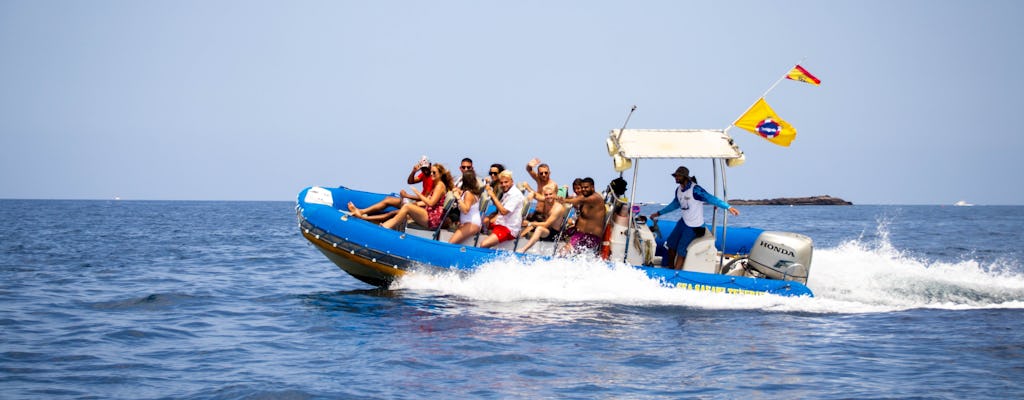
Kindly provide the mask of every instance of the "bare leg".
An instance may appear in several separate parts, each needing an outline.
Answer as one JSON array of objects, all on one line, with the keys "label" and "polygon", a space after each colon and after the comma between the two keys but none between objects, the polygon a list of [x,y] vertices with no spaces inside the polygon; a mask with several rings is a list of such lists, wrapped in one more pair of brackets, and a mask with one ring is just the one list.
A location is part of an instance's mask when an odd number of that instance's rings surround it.
[{"label": "bare leg", "polygon": [[350,211],[351,215],[362,218],[362,214],[360,210],[355,206],[353,202],[349,201],[347,205],[348,210]]},{"label": "bare leg", "polygon": [[381,226],[390,229],[394,229],[399,224],[405,222],[408,212],[406,207],[403,207],[391,218],[381,224]]},{"label": "bare leg", "polygon": [[677,248],[675,261],[674,265],[674,269],[679,270],[683,269],[685,262],[686,254],[679,255],[678,250],[679,248],[686,249],[692,241],[692,237],[691,240],[686,243],[680,243],[681,246]]},{"label": "bare leg", "polygon": [[399,223],[404,222],[406,217],[410,217],[417,223],[424,226],[428,226],[429,224],[428,216],[426,210],[413,204],[404,204],[394,217],[381,224],[388,229],[394,229]]},{"label": "bare leg", "polygon": [[368,213],[376,213],[384,210],[389,207],[400,208],[402,205],[402,199],[398,197],[386,197],[379,202],[371,206],[365,210]]},{"label": "bare leg", "polygon": [[542,238],[549,236],[550,231],[546,228],[542,226],[537,226],[534,231],[528,242],[519,252],[524,253],[527,251],[536,243]]},{"label": "bare leg", "polygon": [[351,201],[348,206],[351,213],[357,217],[365,219],[366,215],[378,213],[389,207],[400,208],[402,204],[402,199],[397,197],[391,197],[389,196],[376,203],[366,208],[362,209],[357,209]]},{"label": "bare leg", "polygon": [[676,270],[680,270],[682,269],[685,262],[685,256],[677,256],[675,259],[674,265],[674,269]]},{"label": "bare leg", "polygon": [[390,219],[396,215],[398,211],[389,211],[389,212],[381,214],[368,215],[364,215],[358,218],[368,221],[377,223],[381,223]]},{"label": "bare leg", "polygon": [[453,233],[448,242],[448,243],[453,244],[458,244],[462,240],[465,235],[463,233],[463,228],[468,224],[464,224],[460,226],[453,232]]},{"label": "bare leg", "polygon": [[466,223],[459,226],[459,227],[453,234],[448,243],[456,244],[460,243],[464,239],[476,234],[481,228],[477,225],[469,223]]},{"label": "bare leg", "polygon": [[424,227],[429,227],[429,215],[425,209],[414,204],[408,204],[402,207],[404,209],[408,208],[407,214],[414,222]]},{"label": "bare leg", "polygon": [[481,242],[479,247],[485,248],[489,248],[494,246],[498,244],[499,240],[496,234],[492,234],[487,237]]}]

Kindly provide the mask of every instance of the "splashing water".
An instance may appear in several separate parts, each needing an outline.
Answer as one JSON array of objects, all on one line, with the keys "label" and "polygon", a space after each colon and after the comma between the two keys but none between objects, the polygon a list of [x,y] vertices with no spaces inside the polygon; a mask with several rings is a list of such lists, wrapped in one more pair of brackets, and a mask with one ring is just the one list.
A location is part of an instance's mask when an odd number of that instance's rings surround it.
[{"label": "splashing water", "polygon": [[748,309],[787,312],[844,313],[886,312],[918,308],[962,309],[997,308],[1024,308],[1024,279],[1015,260],[1003,260],[987,265],[971,259],[958,262],[940,262],[911,257],[896,249],[890,242],[887,220],[878,221],[876,234],[871,241],[859,238],[841,243],[834,248],[816,250],[808,286],[814,291],[816,298],[792,298],[776,296],[751,296],[689,291],[665,287],[639,270],[623,264],[612,265],[593,259],[556,259],[526,262],[510,258],[496,260],[482,266],[472,273],[412,274],[395,283],[392,289],[422,290],[451,295],[479,302],[531,302],[624,304],[629,305],[673,305],[709,309]]}]

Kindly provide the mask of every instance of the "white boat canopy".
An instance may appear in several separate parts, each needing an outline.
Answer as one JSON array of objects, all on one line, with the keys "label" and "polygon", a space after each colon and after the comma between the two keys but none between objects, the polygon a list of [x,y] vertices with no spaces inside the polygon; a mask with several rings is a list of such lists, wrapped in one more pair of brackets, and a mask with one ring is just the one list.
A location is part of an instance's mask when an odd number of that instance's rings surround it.
[{"label": "white boat canopy", "polygon": [[[615,171],[621,173],[628,169],[633,168],[632,188],[635,194],[637,189],[638,165],[641,159],[711,159],[713,169],[714,185],[713,194],[728,202],[725,186],[725,165],[734,166],[741,165],[745,159],[744,155],[725,130],[701,129],[612,129],[606,142],[608,153],[613,158],[613,167]],[[627,230],[627,243],[637,224],[633,208],[634,199],[630,197],[623,201],[628,204],[627,208],[629,225],[632,230]],[[718,209],[714,208],[711,220],[711,232],[717,232],[718,220]],[[721,213],[721,223],[723,227],[727,225],[727,213]],[[720,256],[719,263],[724,262],[724,254]],[[721,241],[725,242],[724,233]]]},{"label": "white boat canopy", "polygon": [[696,129],[612,129],[608,143],[609,155],[618,154],[629,159],[672,158],[692,158],[737,159],[743,157],[743,153],[724,130]]}]

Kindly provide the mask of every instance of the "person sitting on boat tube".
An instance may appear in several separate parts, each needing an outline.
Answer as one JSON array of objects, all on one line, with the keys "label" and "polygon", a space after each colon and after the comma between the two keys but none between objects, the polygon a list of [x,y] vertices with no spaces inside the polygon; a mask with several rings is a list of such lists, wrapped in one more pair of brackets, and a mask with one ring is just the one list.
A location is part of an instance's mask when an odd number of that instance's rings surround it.
[{"label": "person sitting on boat tube", "polygon": [[[385,221],[394,216],[398,212],[394,210],[381,214],[381,212],[387,209],[392,208],[396,209],[401,207],[404,199],[412,201],[419,201],[418,197],[407,194],[404,190],[400,192],[400,197],[388,196],[376,203],[366,208],[360,209],[356,207],[352,201],[348,202],[347,206],[351,214],[362,219],[377,222]],[[435,185],[435,181],[430,174],[430,163],[425,155],[414,165],[407,179],[407,184],[412,185],[418,183],[422,183],[424,196],[429,197]]]},{"label": "person sitting on boat tube", "polygon": [[594,188],[594,180],[590,177],[582,178],[576,197],[560,199],[561,202],[570,204],[578,209],[576,222],[569,242],[560,254],[565,255],[587,254],[596,255],[602,243],[602,237],[605,227],[605,220],[607,212],[602,195],[597,193]]},{"label": "person sitting on boat tube", "polygon": [[[569,207],[569,217],[562,232],[564,237],[571,237],[575,232],[576,217],[579,213],[579,204],[574,204]],[[566,196],[560,196],[567,198],[574,198],[578,196],[581,191],[582,178],[575,178],[572,184],[572,194],[570,197],[567,190]]]},{"label": "person sitting on boat tube", "polygon": [[[494,191],[498,199],[502,198],[504,191],[501,186],[499,178],[500,173],[506,170],[503,164],[495,163],[489,167],[488,177],[484,178],[484,184],[483,189],[486,189],[486,186],[490,186]],[[492,214],[483,216],[482,223],[482,227],[489,227],[493,224],[493,220],[496,214]],[[486,197],[486,193],[482,191],[482,195]],[[482,229],[483,233],[487,233],[486,229]]]},{"label": "person sitting on boat tube", "polygon": [[[430,174],[434,182],[434,186],[429,195],[423,193],[411,187],[416,196],[412,196],[402,190],[402,196],[414,198],[419,201],[415,203],[405,203],[392,218],[382,223],[381,226],[390,229],[400,228],[410,218],[416,223],[431,230],[438,229],[443,219],[443,212],[446,195],[448,190],[452,185],[452,177],[448,170],[440,163],[434,163],[430,168]],[[418,202],[425,204],[421,207]]]},{"label": "person sitting on boat tube", "polygon": [[[504,192],[501,188],[499,179],[498,178],[500,173],[504,171],[505,169],[504,165],[499,163],[494,163],[489,167],[488,176],[484,180],[484,184],[491,187],[495,192],[499,198],[501,197]],[[486,223],[488,222],[484,221]]]},{"label": "person sitting on boat tube", "polygon": [[554,187],[550,186],[546,186],[542,191],[543,196],[537,207],[539,209],[543,203],[545,208],[544,219],[540,221],[530,221],[529,219],[520,236],[521,237],[533,232],[527,244],[518,251],[526,253],[537,241],[553,241],[560,235],[568,208],[558,201],[558,190]]},{"label": "person sitting on boat tube", "polygon": [[724,201],[710,194],[696,183],[696,179],[690,176],[688,168],[680,166],[672,175],[678,185],[672,202],[660,210],[651,214],[650,219],[655,220],[661,215],[678,209],[682,209],[682,216],[665,242],[668,249],[668,256],[663,258],[662,266],[668,266],[672,261],[672,268],[679,270],[684,264],[688,246],[695,238],[705,235],[703,206],[705,201],[720,208],[727,209],[729,213],[735,216],[739,216],[739,211]]},{"label": "person sitting on boat tube", "polygon": [[456,179],[455,177],[453,189],[462,187],[462,180],[466,172],[472,173],[475,178],[478,182],[477,187],[481,189],[484,184],[484,180],[477,177],[473,162],[471,158],[467,157],[462,159],[460,165],[460,169],[461,173],[455,175],[458,177]]},{"label": "person sitting on boat tube", "polygon": [[490,227],[492,233],[481,242],[480,247],[487,248],[495,246],[499,243],[514,239],[518,236],[521,229],[522,219],[522,209],[525,202],[525,198],[521,191],[515,187],[512,172],[504,169],[497,177],[504,192],[500,200],[491,185],[486,187],[486,192],[495,206],[497,211],[491,215],[493,221]]},{"label": "person sitting on boat tube", "polygon": [[479,207],[479,196],[481,193],[480,183],[472,169],[464,171],[460,180],[461,185],[453,189],[453,194],[457,200],[457,204],[459,211],[459,222],[458,227],[451,237],[449,243],[456,244],[467,238],[477,234],[480,230],[482,225]]},{"label": "person sitting on boat tube", "polygon": [[[540,189],[536,191],[526,182],[520,182],[519,187],[524,194],[526,204],[530,204],[532,199],[537,199],[533,210],[528,211],[523,223],[524,228],[528,227],[530,222],[544,222],[548,217],[552,203],[546,201],[545,190],[550,189],[557,194],[557,188],[548,186],[544,190]],[[520,236],[523,236],[521,232]]]}]

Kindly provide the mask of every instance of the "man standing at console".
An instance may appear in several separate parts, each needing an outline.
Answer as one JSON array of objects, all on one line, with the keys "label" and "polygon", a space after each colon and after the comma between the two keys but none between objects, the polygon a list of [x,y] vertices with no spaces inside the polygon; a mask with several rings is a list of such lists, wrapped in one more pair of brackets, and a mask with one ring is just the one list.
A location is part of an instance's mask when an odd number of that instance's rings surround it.
[{"label": "man standing at console", "polygon": [[688,245],[697,237],[703,236],[705,232],[703,205],[707,202],[724,209],[735,216],[739,216],[739,211],[724,201],[710,194],[696,183],[696,179],[690,176],[688,169],[684,166],[680,166],[672,175],[678,185],[672,202],[662,209],[650,215],[651,220],[656,220],[660,215],[678,209],[682,209],[682,216],[667,239],[668,255],[663,259],[662,266],[672,265],[674,269],[681,270],[684,264]]}]

